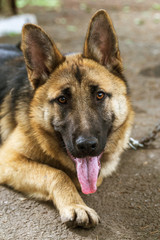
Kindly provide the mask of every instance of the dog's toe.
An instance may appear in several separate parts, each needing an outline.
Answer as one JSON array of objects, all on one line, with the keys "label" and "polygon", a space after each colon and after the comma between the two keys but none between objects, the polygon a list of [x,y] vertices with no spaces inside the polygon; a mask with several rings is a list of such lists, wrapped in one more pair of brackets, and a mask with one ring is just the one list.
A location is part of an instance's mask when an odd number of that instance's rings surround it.
[{"label": "dog's toe", "polygon": [[69,206],[65,208],[61,211],[61,219],[63,223],[66,223],[70,228],[70,226],[75,227],[80,226],[85,228],[89,228],[94,227],[100,222],[100,219],[96,212],[92,209],[84,205],[75,204],[70,206]]}]

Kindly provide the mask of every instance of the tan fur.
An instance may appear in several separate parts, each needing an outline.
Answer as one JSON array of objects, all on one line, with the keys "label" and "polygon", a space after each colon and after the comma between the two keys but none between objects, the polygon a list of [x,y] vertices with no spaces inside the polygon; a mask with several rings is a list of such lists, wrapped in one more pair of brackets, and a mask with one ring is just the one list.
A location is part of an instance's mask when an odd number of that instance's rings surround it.
[{"label": "tan fur", "polygon": [[[86,114],[90,110],[83,99],[87,99],[87,94],[88,84],[91,82],[99,85],[102,90],[112,93],[113,98],[106,100],[106,112],[102,114],[110,114],[114,111],[115,117],[112,134],[108,140],[101,160],[101,171],[96,185],[100,185],[104,177],[111,174],[117,167],[121,153],[127,146],[133,120],[133,112],[130,101],[126,91],[125,83],[118,76],[114,75],[105,67],[90,59],[86,58],[81,54],[73,55],[63,58],[53,43],[54,52],[56,55],[57,61],[62,63],[50,74],[48,81],[47,76],[40,72],[34,72],[27,59],[26,63],[28,70],[28,77],[32,85],[35,87],[35,80],[39,73],[42,77],[42,82],[46,82],[37,89],[30,104],[30,110],[27,114],[25,110],[26,108],[24,101],[16,111],[16,121],[14,124],[8,111],[10,95],[7,96],[2,106],[1,116],[5,115],[0,122],[1,132],[3,144],[0,149],[0,183],[8,185],[33,197],[40,199],[53,201],[60,213],[62,221],[85,227],[91,227],[97,225],[99,221],[99,217],[95,211],[87,207],[79,195],[76,189],[80,187],[77,179],[75,165],[61,145],[58,140],[54,130],[50,124],[50,116],[55,115],[55,121],[61,121],[59,113],[58,107],[52,107],[49,103],[51,99],[58,97],[62,87],[70,86],[72,90],[75,101],[76,113],[83,129],[87,129]],[[78,65],[85,76],[79,88],[78,83],[75,79],[74,71]],[[26,49],[26,34],[28,30],[23,30],[24,39],[22,45],[24,53]],[[87,43],[90,30],[89,30],[85,44],[85,53],[87,57]],[[48,66],[51,72],[51,61]],[[118,49],[118,62],[120,58]],[[45,59],[45,61],[50,61],[50,59]],[[20,110],[22,105],[23,111]]]},{"label": "tan fur", "polygon": [[0,116],[1,122],[0,127],[1,125],[0,131],[0,133],[2,140],[3,143],[8,137],[14,129],[16,125],[17,124],[13,121],[12,120],[11,112],[10,109],[11,97],[9,94],[5,99],[3,104],[1,105],[1,109]]}]

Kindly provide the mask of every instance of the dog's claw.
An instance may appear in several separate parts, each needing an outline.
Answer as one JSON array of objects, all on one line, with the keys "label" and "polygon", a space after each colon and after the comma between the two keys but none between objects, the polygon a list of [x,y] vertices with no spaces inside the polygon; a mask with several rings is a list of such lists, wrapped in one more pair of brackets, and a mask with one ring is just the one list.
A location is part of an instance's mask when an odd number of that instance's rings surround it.
[{"label": "dog's claw", "polygon": [[97,213],[92,209],[84,205],[74,204],[75,205],[68,206],[60,212],[61,216],[61,218],[62,222],[66,224],[67,226],[72,227],[70,226],[75,227],[79,226],[81,227],[88,228],[95,227],[100,221],[100,219]]}]

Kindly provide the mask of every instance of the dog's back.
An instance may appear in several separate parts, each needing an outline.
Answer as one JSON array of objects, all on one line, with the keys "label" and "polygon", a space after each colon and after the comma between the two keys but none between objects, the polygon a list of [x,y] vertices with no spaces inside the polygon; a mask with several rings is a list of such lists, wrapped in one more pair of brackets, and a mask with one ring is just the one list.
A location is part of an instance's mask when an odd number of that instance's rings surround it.
[{"label": "dog's back", "polygon": [[20,100],[21,103],[26,94],[27,98],[27,100],[30,95],[30,85],[27,77],[27,73],[26,68],[24,62],[24,58],[21,51],[16,45],[2,44],[0,46],[0,73],[1,71],[0,78],[0,109],[1,107],[0,115],[0,143],[4,142],[15,127],[17,124],[16,119],[16,115],[15,113]]},{"label": "dog's back", "polygon": [[[5,44],[1,44],[0,47],[0,73],[1,71],[0,78],[0,104],[1,104],[6,95],[10,92],[10,90],[16,86],[16,85],[21,85],[24,78],[21,73],[22,68],[25,69],[23,60],[22,53],[17,47],[17,46]],[[21,74],[21,76],[17,76]],[[17,78],[19,78],[19,81],[18,80]],[[25,73],[26,75],[26,70]],[[21,80],[21,84],[20,82]]]}]

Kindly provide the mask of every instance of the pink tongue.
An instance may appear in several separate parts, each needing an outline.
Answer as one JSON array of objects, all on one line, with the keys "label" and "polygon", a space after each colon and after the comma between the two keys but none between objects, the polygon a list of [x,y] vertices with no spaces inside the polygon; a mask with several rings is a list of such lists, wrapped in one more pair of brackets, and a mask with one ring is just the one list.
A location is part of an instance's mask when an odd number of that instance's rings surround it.
[{"label": "pink tongue", "polygon": [[81,187],[82,191],[84,194],[88,194],[96,192],[97,188],[96,184],[97,184],[98,175],[100,167],[100,162],[99,160],[101,156],[97,156],[95,157],[78,158],[74,158],[74,160],[76,163],[77,174]]}]

